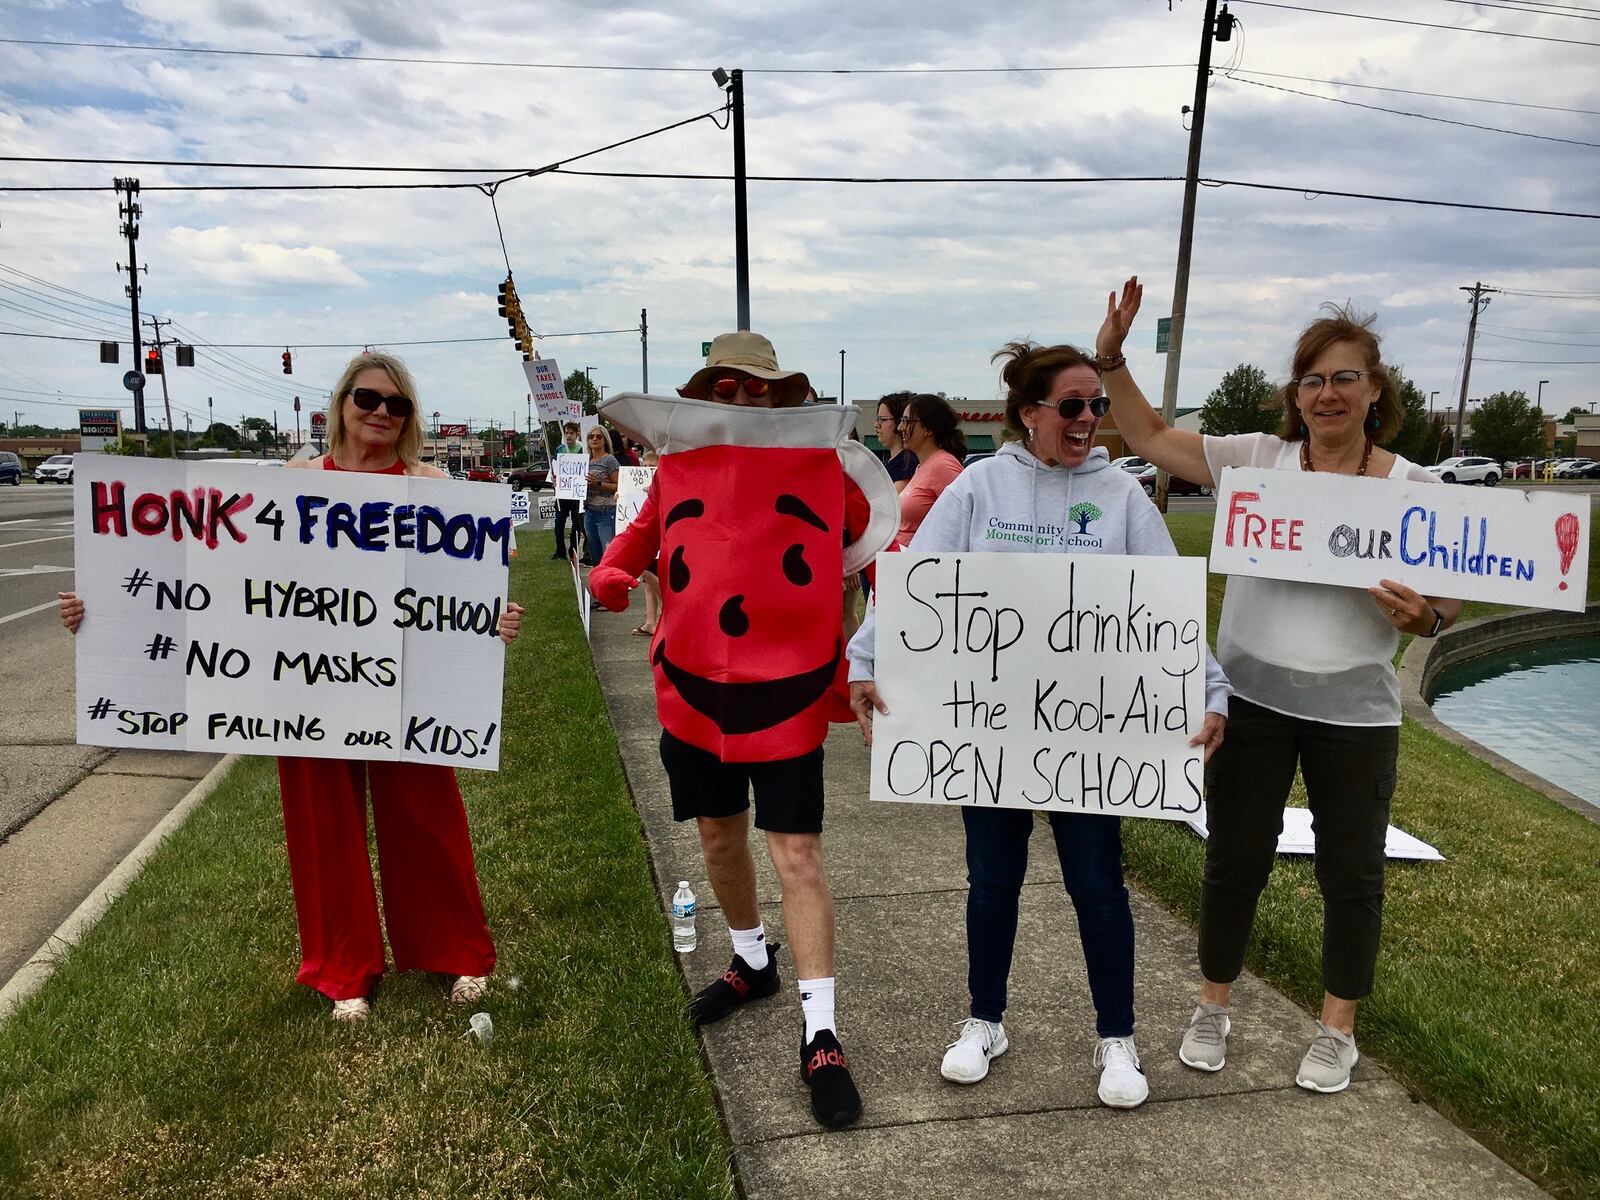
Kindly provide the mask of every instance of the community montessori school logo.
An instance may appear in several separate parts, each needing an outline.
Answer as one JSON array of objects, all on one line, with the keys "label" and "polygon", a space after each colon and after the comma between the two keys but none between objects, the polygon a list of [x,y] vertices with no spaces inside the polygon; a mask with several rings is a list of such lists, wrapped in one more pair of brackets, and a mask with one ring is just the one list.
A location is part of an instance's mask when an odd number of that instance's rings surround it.
[{"label": "community montessori school logo", "polygon": [[1067,547],[1096,549],[1103,545],[1103,539],[1089,530],[1089,525],[1104,515],[1097,505],[1085,500],[1073,506],[1068,512],[1068,525],[1042,524],[1037,526],[1029,522],[1012,522],[991,516],[984,538],[991,541],[1007,541],[1033,545],[1062,545]]}]

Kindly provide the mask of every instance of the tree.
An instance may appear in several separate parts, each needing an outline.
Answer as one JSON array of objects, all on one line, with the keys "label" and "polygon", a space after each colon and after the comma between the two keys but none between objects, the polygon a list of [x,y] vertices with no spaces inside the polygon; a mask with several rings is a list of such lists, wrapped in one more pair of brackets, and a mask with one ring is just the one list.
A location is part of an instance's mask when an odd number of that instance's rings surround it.
[{"label": "tree", "polygon": [[1483,401],[1473,416],[1471,424],[1472,453],[1502,461],[1541,456],[1546,450],[1542,413],[1528,399],[1524,391],[1496,393]]},{"label": "tree", "polygon": [[1201,433],[1215,435],[1273,431],[1280,425],[1281,413],[1277,391],[1259,368],[1242,363],[1225,374],[1218,385],[1207,398],[1201,410]]},{"label": "tree", "polygon": [[1068,514],[1069,518],[1077,523],[1078,527],[1077,532],[1081,534],[1087,534],[1087,526],[1089,522],[1100,518],[1103,514],[1101,510],[1091,502],[1085,501],[1071,507]]},{"label": "tree", "polygon": [[210,444],[215,447],[229,449],[237,449],[240,444],[240,437],[238,432],[233,426],[219,422],[211,425],[204,431],[201,441],[202,445]]},{"label": "tree", "polygon": [[264,450],[271,446],[275,437],[274,428],[272,422],[262,417],[245,417],[241,423],[242,428],[247,436],[247,440],[253,441],[259,449]]},{"label": "tree", "polygon": [[1391,372],[1403,413],[1401,429],[1388,444],[1389,449],[1412,462],[1430,466],[1435,460],[1438,449],[1437,426],[1428,414],[1426,398],[1419,388],[1406,376],[1401,368],[1395,367]]},{"label": "tree", "polygon": [[1569,409],[1561,419],[1561,423],[1570,424],[1574,422],[1578,417],[1589,415],[1589,410],[1581,405],[1575,405]]},{"label": "tree", "polygon": [[600,393],[598,388],[584,371],[574,370],[564,379],[564,388],[568,398],[581,400],[584,414],[592,414],[596,413],[600,400]]}]

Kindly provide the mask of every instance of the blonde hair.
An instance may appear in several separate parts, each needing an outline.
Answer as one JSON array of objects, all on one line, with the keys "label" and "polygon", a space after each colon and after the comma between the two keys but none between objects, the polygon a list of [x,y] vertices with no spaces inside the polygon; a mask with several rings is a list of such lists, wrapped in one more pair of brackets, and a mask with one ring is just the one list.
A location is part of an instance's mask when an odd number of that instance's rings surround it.
[{"label": "blonde hair", "polygon": [[343,401],[353,388],[355,379],[365,370],[374,368],[386,371],[399,394],[412,401],[412,410],[401,430],[394,449],[409,470],[419,466],[423,442],[423,430],[415,380],[399,357],[379,351],[367,351],[353,357],[345,367],[331,395],[327,416],[328,454],[335,455],[343,445],[345,434],[342,415]]}]

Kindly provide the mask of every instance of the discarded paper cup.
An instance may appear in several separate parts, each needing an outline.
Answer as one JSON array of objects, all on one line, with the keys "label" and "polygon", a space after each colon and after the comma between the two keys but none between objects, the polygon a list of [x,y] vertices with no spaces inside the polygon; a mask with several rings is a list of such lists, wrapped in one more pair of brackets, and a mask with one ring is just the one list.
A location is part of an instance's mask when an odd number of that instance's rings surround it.
[{"label": "discarded paper cup", "polygon": [[491,1044],[493,1039],[493,1025],[491,1015],[486,1012],[473,1013],[470,1019],[471,1033],[485,1046]]}]

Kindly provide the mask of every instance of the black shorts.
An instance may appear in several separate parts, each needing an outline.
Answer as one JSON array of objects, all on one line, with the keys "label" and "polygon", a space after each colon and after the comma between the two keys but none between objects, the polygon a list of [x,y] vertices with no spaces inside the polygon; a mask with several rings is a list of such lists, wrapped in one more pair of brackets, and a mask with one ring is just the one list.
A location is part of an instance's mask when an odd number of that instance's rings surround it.
[{"label": "black shorts", "polygon": [[675,821],[683,821],[701,817],[726,818],[748,810],[753,787],[755,803],[755,827],[767,832],[821,834],[824,805],[822,746],[803,756],[767,762],[726,763],[707,751],[691,745],[663,730],[660,742],[660,756],[669,779]]}]

